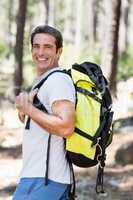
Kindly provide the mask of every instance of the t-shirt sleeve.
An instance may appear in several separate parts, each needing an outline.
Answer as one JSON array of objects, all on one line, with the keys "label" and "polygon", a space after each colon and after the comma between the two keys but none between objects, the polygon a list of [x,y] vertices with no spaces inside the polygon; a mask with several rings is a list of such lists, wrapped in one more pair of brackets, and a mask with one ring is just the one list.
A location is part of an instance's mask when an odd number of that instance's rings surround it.
[{"label": "t-shirt sleeve", "polygon": [[71,79],[67,74],[60,73],[56,73],[52,75],[48,78],[47,83],[47,88],[46,86],[47,90],[48,100],[50,107],[52,106],[53,102],[60,100],[68,100],[74,103],[75,103],[75,89],[73,83]]}]

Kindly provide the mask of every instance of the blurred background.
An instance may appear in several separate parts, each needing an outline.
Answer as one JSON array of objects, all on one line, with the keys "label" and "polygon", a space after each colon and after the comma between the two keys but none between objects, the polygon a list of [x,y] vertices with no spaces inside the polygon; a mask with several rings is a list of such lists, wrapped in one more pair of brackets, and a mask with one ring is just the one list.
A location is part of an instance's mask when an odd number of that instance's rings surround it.
[{"label": "blurred background", "polygon": [[35,66],[32,64],[30,44],[29,39],[31,31],[36,25],[44,24],[48,24],[57,28],[62,32],[64,40],[64,50],[59,64],[64,68],[70,68],[76,62],[80,63],[84,61],[94,62],[100,65],[104,74],[109,79],[109,85],[113,99],[113,108],[115,112],[114,117],[114,139],[107,151],[107,159],[105,173],[105,178],[106,192],[104,196],[98,196],[95,194],[96,168],[90,168],[85,170],[76,168],[76,180],[77,184],[78,200],[133,200],[133,108],[133,19],[133,0],[55,0],[0,0],[0,92],[0,200],[10,200],[15,189],[22,163],[21,156],[22,132],[23,125],[18,119],[14,103],[15,95],[31,86],[36,74]]}]

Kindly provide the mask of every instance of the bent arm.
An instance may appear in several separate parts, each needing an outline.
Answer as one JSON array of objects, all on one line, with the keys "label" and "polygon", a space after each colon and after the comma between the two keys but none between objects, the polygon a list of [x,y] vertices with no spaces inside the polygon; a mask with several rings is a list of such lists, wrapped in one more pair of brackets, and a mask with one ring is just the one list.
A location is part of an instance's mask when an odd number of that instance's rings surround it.
[{"label": "bent arm", "polygon": [[30,105],[27,111],[27,115],[34,121],[43,128],[47,130],[49,133],[53,134],[66,138],[70,136],[73,133],[75,125],[75,107],[74,103],[73,103],[68,100],[59,100],[52,103],[52,109],[53,113],[51,115],[43,112],[38,109],[31,104]]}]

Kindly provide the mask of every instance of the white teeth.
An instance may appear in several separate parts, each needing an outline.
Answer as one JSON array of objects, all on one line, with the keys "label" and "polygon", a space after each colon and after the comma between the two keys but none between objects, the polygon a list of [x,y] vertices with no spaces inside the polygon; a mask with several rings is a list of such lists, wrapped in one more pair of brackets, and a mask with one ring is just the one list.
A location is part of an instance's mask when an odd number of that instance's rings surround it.
[{"label": "white teeth", "polygon": [[48,59],[46,58],[38,58],[39,61],[46,61]]}]

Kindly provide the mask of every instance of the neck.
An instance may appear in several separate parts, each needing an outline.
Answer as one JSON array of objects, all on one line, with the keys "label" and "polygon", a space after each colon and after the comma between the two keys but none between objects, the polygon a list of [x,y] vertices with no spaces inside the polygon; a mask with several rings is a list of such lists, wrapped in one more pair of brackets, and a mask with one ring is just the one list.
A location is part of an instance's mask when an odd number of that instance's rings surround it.
[{"label": "neck", "polygon": [[42,71],[38,70],[37,71],[37,75],[40,76],[53,69],[59,67],[59,65],[57,65],[55,66],[50,68]]}]

